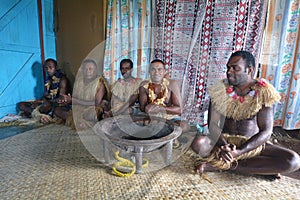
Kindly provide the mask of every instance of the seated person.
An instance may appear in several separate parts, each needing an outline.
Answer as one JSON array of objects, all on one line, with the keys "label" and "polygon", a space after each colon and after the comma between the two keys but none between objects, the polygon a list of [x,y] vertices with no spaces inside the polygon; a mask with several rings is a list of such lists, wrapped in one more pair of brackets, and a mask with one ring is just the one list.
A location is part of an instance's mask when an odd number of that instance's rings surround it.
[{"label": "seated person", "polygon": [[54,112],[56,116],[66,121],[69,115],[71,119],[68,121],[74,120],[75,124],[80,128],[88,128],[93,126],[97,121],[102,119],[103,112],[108,110],[108,102],[111,96],[107,80],[103,77],[97,76],[97,69],[98,67],[95,61],[91,59],[87,59],[83,61],[81,68],[82,72],[76,79],[74,85],[73,94],[73,98],[69,95],[63,95],[64,99],[61,99],[61,102],[72,103],[72,112],[63,107],[57,107]]},{"label": "seated person", "polygon": [[65,95],[70,93],[71,89],[69,81],[65,75],[60,70],[57,65],[57,61],[49,57],[44,63],[44,67],[47,71],[47,78],[45,81],[44,96],[39,100],[23,102],[19,102],[18,106],[23,115],[30,117],[35,117],[35,116],[40,118],[40,122],[45,123],[50,122],[53,116],[53,112],[56,106],[59,106],[58,100],[61,95]]},{"label": "seated person", "polygon": [[116,115],[125,114],[133,114],[135,108],[133,107],[138,99],[138,89],[142,79],[133,77],[132,75],[133,67],[133,62],[129,59],[123,59],[120,63],[120,68],[123,79],[120,78],[112,85],[111,90],[112,94],[111,101],[111,108],[109,112],[105,112],[105,117],[111,117]]},{"label": "seated person", "polygon": [[149,70],[150,80],[146,80],[142,82],[139,91],[139,99],[140,107],[141,111],[152,115],[156,115],[167,119],[173,121],[177,125],[181,127],[183,132],[187,132],[189,130],[189,126],[187,122],[182,121],[180,117],[182,113],[182,99],[180,91],[179,86],[175,80],[169,80],[164,77],[167,71],[166,71],[164,62],[158,59],[151,61]]},{"label": "seated person", "polygon": [[199,160],[196,170],[201,173],[205,170],[216,170],[214,169],[229,170],[245,174],[249,174],[266,175],[273,178],[280,178],[279,173],[290,173],[300,168],[300,158],[298,154],[285,148],[269,143],[273,128],[273,105],[280,100],[280,96],[271,84],[262,79],[254,79],[255,69],[255,60],[251,53],[244,51],[238,51],[232,54],[227,64],[227,79],[221,81],[212,86],[209,90],[211,101],[209,116],[209,134],[206,136],[196,136],[191,146],[193,150],[198,156]]}]

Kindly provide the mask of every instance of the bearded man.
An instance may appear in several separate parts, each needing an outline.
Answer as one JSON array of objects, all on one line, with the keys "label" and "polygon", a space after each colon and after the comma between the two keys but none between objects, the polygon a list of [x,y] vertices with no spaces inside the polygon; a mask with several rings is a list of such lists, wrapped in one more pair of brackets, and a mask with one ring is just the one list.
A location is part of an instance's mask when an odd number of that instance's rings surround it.
[{"label": "bearded man", "polygon": [[214,84],[209,90],[211,101],[209,115],[209,132],[207,136],[197,136],[194,140],[191,146],[193,150],[199,157],[199,161],[195,169],[201,174],[205,170],[229,170],[245,174],[269,175],[278,178],[280,173],[287,174],[300,168],[300,158],[298,154],[288,149],[270,143],[269,140],[271,136],[273,128],[273,105],[280,100],[280,96],[273,86],[263,79],[254,79],[255,71],[255,61],[253,55],[246,51],[237,51],[231,55],[227,64],[227,79],[221,81]]}]

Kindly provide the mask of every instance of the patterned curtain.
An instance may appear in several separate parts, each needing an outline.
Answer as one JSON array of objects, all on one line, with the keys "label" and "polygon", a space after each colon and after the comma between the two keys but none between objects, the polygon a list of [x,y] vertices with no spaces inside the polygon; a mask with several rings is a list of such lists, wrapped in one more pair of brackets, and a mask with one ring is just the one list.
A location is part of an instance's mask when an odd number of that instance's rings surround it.
[{"label": "patterned curtain", "polygon": [[205,11],[205,0],[195,1],[179,1],[181,0],[174,1],[170,1],[156,0],[154,15],[154,22],[153,22],[155,29],[153,29],[154,37],[154,58],[158,58],[164,60],[166,66],[169,70],[169,74],[170,78],[177,80],[181,85],[184,75],[185,67],[186,67],[189,54],[192,44],[194,44],[193,40],[198,36],[200,28],[201,27]]},{"label": "patterned curtain", "polygon": [[300,25],[299,21],[300,9],[300,4],[299,0],[279,0],[273,1],[269,1],[269,9],[265,34],[264,45],[261,58],[261,62],[262,66],[260,72],[260,76],[270,81],[280,93],[282,97],[281,103],[276,105],[274,115],[275,126],[280,126],[286,129],[300,129],[300,86],[299,82],[300,78],[300,49],[299,45],[300,35]]},{"label": "patterned curtain", "polygon": [[121,75],[119,68],[119,64],[122,59],[127,58],[133,59],[134,67],[133,76],[142,78],[146,78],[148,74],[148,66],[151,48],[151,21],[152,15],[151,16],[152,5],[151,0],[109,0],[108,2],[106,36],[106,40],[104,60],[103,73],[104,77],[111,83],[115,82]]},{"label": "patterned curtain", "polygon": [[[156,12],[154,15],[155,20],[154,22],[156,29],[154,40],[154,57],[159,58],[165,61],[166,65],[169,69],[169,77],[178,81],[179,85],[183,88],[187,88],[187,91],[182,90],[182,95],[184,96],[190,95],[190,98],[185,99],[184,103],[189,105],[184,107],[184,112],[182,116],[185,119],[191,120],[192,119],[201,118],[201,112],[192,112],[194,106],[193,102],[185,102],[196,99],[194,98],[196,91],[196,82],[200,79],[197,79],[197,75],[199,67],[198,63],[199,57],[201,54],[199,36],[201,36],[202,27],[206,8],[206,0],[198,0],[190,1],[180,0],[170,1],[156,0]],[[193,82],[188,88],[188,83],[184,81],[187,73],[192,75]],[[195,68],[186,70],[189,65],[196,64]]]},{"label": "patterned curtain", "polygon": [[226,72],[226,64],[231,53],[237,50],[246,50],[251,52],[258,59],[265,18],[267,1],[261,0],[193,0],[189,1],[183,0],[155,0],[151,6],[151,0],[110,0],[108,4],[107,27],[107,34],[104,63],[104,76],[112,83],[120,77],[119,68],[119,63],[122,58],[130,58],[134,61],[135,67],[134,75],[141,78],[148,78],[148,64],[154,58],[159,58],[164,60],[169,70],[169,77],[178,81],[182,89],[183,102],[184,106],[182,118],[192,123],[204,124],[205,112],[207,111],[209,103],[209,96],[207,92],[207,88],[219,79],[225,78]]},{"label": "patterned curtain", "polygon": [[258,61],[259,52],[265,19],[267,3],[263,0],[196,0],[192,1],[180,0],[167,1],[161,0],[156,0],[155,4],[156,8],[156,14],[154,18],[159,29],[154,34],[154,44],[155,46],[154,57],[161,58],[166,62],[170,72],[169,76],[173,79],[177,79],[182,86],[182,91],[184,107],[183,119],[187,120],[192,123],[205,123],[204,119],[209,103],[209,96],[207,93],[207,87],[213,84],[216,80],[225,78],[226,72],[226,64],[232,52],[243,49],[252,52]]}]

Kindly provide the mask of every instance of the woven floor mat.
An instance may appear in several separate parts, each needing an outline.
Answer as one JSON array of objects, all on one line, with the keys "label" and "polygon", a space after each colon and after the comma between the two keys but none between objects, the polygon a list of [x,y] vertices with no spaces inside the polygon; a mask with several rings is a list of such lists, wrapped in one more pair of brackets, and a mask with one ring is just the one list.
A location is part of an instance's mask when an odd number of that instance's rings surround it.
[{"label": "woven floor mat", "polygon": [[224,172],[207,172],[206,176],[212,181],[210,182],[202,178],[198,175],[194,175],[192,169],[193,163],[186,155],[182,156],[170,166],[154,172],[145,172],[141,174],[135,174],[130,177],[123,178],[113,175],[110,168],[104,165],[93,157],[85,148],[76,132],[64,126],[52,124],[36,129],[8,138],[0,140],[0,181],[0,199],[248,199],[300,199],[300,181],[292,178],[284,177],[277,181],[272,181],[256,176],[245,176]]}]

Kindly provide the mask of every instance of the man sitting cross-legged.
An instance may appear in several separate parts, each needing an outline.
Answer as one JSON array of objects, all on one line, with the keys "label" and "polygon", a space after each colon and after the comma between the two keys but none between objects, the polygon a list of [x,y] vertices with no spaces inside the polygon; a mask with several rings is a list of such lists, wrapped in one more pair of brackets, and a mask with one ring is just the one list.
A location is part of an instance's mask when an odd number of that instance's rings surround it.
[{"label": "man sitting cross-legged", "polygon": [[66,102],[60,102],[59,99],[62,95],[66,95],[71,93],[71,88],[70,83],[68,79],[64,73],[58,68],[57,61],[49,57],[44,63],[44,68],[47,72],[47,76],[45,82],[44,95],[40,100],[28,101],[19,103],[18,106],[22,114],[28,117],[33,117],[37,119],[42,123],[47,123],[52,121],[54,109],[59,106],[68,106]]},{"label": "man sitting cross-legged", "polygon": [[72,103],[72,110],[68,112],[68,109],[61,107],[57,107],[54,114],[64,120],[67,120],[67,123],[71,123],[72,116],[71,114],[73,111],[73,119],[76,125],[79,129],[83,129],[92,127],[97,121],[102,119],[103,113],[108,110],[108,103],[111,96],[109,87],[106,79],[103,77],[97,75],[97,65],[95,61],[91,59],[87,59],[83,61],[81,69],[83,75],[79,75],[76,80],[74,85],[73,94],[73,98],[69,95],[64,95],[64,98],[60,100],[63,102]]},{"label": "man sitting cross-legged", "polygon": [[271,136],[273,127],[273,105],[280,100],[280,96],[271,84],[262,79],[254,79],[255,69],[255,60],[251,53],[244,51],[239,51],[232,54],[227,64],[227,79],[221,81],[212,86],[209,90],[211,101],[209,119],[209,134],[206,136],[197,136],[194,140],[191,146],[193,150],[199,157],[198,164],[195,169],[200,173],[206,170],[211,170],[215,169],[228,170],[245,174],[269,175],[273,177],[280,177],[279,173],[287,174],[300,168],[300,158],[298,154],[288,149],[272,144],[268,142]]}]

